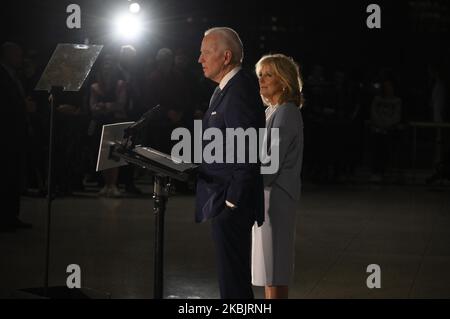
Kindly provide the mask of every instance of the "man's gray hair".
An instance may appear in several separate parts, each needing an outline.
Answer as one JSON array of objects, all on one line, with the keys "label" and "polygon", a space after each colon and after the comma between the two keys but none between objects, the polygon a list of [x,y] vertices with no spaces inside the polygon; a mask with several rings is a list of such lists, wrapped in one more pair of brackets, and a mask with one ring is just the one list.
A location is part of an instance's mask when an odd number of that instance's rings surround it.
[{"label": "man's gray hair", "polygon": [[237,32],[229,27],[215,27],[205,31],[204,35],[206,36],[212,34],[216,34],[220,35],[223,40],[222,44],[224,45],[226,50],[230,50],[232,53],[232,58],[231,62],[234,64],[241,64],[243,60],[244,55],[242,42]]}]

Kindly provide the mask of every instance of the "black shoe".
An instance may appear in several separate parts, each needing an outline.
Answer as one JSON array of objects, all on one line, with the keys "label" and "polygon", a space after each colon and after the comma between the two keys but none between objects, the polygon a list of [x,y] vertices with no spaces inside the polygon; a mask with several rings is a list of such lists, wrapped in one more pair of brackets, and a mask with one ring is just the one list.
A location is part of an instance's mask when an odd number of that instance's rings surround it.
[{"label": "black shoe", "polygon": [[12,225],[13,227],[17,228],[28,229],[32,228],[32,224],[31,223],[27,223],[22,221],[18,218],[17,218],[13,220]]}]

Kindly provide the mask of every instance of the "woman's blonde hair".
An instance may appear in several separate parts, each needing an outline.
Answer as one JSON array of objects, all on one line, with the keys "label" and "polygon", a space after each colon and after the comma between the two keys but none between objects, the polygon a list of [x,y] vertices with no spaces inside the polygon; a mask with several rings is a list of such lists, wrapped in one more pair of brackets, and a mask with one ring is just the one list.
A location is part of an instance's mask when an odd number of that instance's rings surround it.
[{"label": "woman's blonde hair", "polygon": [[[279,99],[279,104],[288,102],[292,102],[301,108],[303,105],[304,101],[302,92],[303,84],[298,64],[290,57],[283,54],[271,54],[263,56],[256,64],[255,69],[257,76],[263,66],[267,66],[271,67],[276,76],[281,80],[283,87],[283,91]],[[264,101],[268,104],[267,100],[263,98]]]}]

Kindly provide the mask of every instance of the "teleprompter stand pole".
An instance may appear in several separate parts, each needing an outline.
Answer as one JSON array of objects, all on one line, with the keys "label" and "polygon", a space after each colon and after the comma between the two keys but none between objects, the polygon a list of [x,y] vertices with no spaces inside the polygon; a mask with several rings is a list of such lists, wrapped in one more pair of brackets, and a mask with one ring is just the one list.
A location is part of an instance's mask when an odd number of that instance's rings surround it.
[{"label": "teleprompter stand pole", "polygon": [[51,93],[50,104],[49,139],[48,158],[47,193],[47,221],[46,228],[47,226],[46,239],[46,252],[45,267],[44,290],[44,295],[48,297],[49,277],[50,244],[51,215],[52,204],[53,198],[53,185],[52,181],[53,165],[53,158],[54,136],[54,117],[55,109],[58,105],[58,100],[61,95],[63,91],[63,87],[56,86],[52,86],[50,93]]}]

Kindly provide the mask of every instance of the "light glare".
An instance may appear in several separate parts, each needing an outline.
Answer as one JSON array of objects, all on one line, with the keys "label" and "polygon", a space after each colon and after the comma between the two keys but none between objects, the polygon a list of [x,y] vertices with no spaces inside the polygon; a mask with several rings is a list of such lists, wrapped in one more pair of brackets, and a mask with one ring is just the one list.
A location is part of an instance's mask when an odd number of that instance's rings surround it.
[{"label": "light glare", "polygon": [[138,13],[140,10],[140,5],[138,3],[134,2],[130,4],[129,7],[129,11],[132,13]]},{"label": "light glare", "polygon": [[130,14],[126,14],[126,15],[119,16],[116,20],[116,29],[118,34],[122,37],[130,39],[138,36],[142,29],[141,21],[140,21],[138,17]]}]

